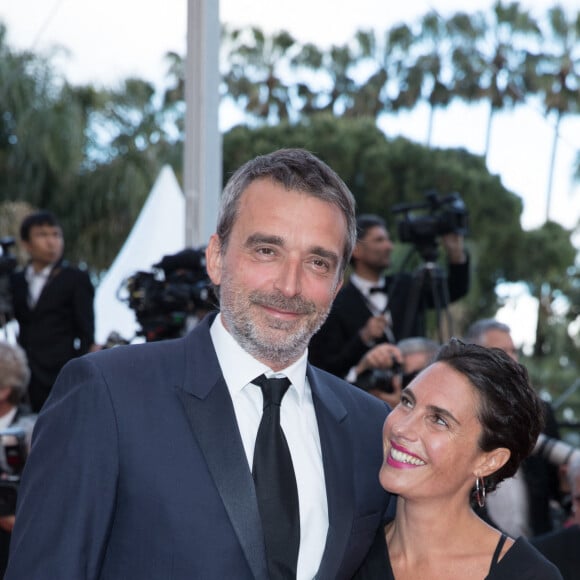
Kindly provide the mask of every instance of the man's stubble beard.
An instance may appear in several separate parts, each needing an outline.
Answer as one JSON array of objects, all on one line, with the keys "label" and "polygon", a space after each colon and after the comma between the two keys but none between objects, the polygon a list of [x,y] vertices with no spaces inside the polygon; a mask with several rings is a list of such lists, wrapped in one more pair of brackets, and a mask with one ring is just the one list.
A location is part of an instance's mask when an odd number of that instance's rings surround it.
[{"label": "man's stubble beard", "polygon": [[[304,353],[313,334],[317,332],[328,316],[332,303],[323,311],[317,311],[316,305],[300,296],[296,296],[289,298],[280,293],[268,293],[255,290],[246,295],[243,290],[234,288],[229,276],[223,272],[219,293],[221,313],[227,328],[234,338],[243,349],[255,358],[263,362],[272,363],[281,368],[288,366],[297,360]],[[277,319],[269,316],[259,308],[268,306],[285,311],[297,312],[306,316],[297,321]]]}]

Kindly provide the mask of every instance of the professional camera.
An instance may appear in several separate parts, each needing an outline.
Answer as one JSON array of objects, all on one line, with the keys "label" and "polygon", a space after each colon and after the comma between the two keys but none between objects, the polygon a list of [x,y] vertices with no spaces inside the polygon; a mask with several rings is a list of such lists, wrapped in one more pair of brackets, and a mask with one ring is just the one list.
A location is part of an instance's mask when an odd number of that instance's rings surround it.
[{"label": "professional camera", "polygon": [[16,269],[17,263],[16,257],[10,253],[10,248],[16,243],[13,237],[4,237],[0,239],[0,245],[2,252],[0,256],[0,327],[13,317],[12,297],[10,279],[12,272]]},{"label": "professional camera", "polygon": [[[180,336],[185,329],[188,318],[201,312],[211,310],[213,306],[210,301],[211,282],[208,277],[205,265],[205,248],[191,248],[172,255],[165,256],[159,263],[153,265],[151,272],[138,271],[123,282],[117,295],[119,299],[126,302],[135,313],[138,322],[142,328],[139,334],[146,337],[146,341],[151,341]],[[126,290],[126,296],[121,298],[119,291]]]},{"label": "professional camera", "polygon": [[539,455],[554,465],[563,465],[569,463],[573,458],[580,457],[580,449],[576,448],[561,440],[549,437],[544,434],[540,434],[537,441],[534,449],[532,453],[535,455]]},{"label": "professional camera", "polygon": [[[443,197],[437,195],[436,191],[430,190],[425,195],[428,201],[421,203],[398,204],[391,209],[394,214],[404,214],[403,218],[398,222],[398,235],[401,242],[414,244],[426,261],[435,261],[437,254],[437,237],[450,233],[466,235],[468,226],[468,211],[459,193],[453,193]],[[418,210],[427,210],[419,215],[413,215]]]},{"label": "professional camera", "polygon": [[403,371],[402,367],[398,362],[394,361],[391,367],[384,369],[370,369],[362,373],[357,378],[356,385],[361,388],[367,391],[372,390],[378,390],[390,394],[394,392],[395,388],[393,382],[397,376],[403,376]]},{"label": "professional camera", "polygon": [[21,476],[27,456],[26,434],[23,429],[16,427],[10,427],[0,431],[0,516],[11,515],[15,513],[17,494]]},{"label": "professional camera", "polygon": [[395,361],[391,367],[386,369],[375,369],[367,370],[357,377],[356,384],[358,387],[367,391],[372,390],[377,390],[389,394],[395,393],[395,385],[394,381],[398,378],[401,390],[407,387],[415,377],[419,374],[420,370],[414,371],[409,373],[403,372],[403,366]]}]

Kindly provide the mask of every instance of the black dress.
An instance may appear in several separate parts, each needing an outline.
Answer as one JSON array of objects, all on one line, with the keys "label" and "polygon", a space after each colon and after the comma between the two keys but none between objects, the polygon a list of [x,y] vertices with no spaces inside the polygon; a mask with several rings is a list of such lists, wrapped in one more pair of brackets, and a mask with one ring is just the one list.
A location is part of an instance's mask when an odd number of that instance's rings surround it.
[{"label": "black dress", "polygon": [[[562,580],[562,576],[554,564],[550,562],[523,537],[519,537],[498,563],[498,558],[506,539],[504,534],[499,541],[493,556],[489,571],[484,580]],[[377,535],[373,544],[362,566],[352,580],[396,580],[390,564],[383,530],[381,529]]]}]

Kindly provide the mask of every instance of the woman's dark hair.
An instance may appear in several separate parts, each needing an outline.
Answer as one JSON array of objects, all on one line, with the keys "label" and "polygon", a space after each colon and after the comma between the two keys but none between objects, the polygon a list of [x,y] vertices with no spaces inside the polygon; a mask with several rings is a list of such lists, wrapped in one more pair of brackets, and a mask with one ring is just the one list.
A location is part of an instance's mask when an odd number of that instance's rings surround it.
[{"label": "woman's dark hair", "polygon": [[520,464],[533,450],[544,423],[542,402],[531,385],[526,368],[515,361],[502,350],[495,348],[488,348],[473,344],[466,344],[454,338],[440,348],[433,362],[442,362],[448,365],[467,378],[479,395],[480,404],[477,414],[482,430],[479,445],[484,452],[503,447],[510,451],[510,458],[499,470],[485,478],[486,491],[493,491],[501,481],[514,475]]}]

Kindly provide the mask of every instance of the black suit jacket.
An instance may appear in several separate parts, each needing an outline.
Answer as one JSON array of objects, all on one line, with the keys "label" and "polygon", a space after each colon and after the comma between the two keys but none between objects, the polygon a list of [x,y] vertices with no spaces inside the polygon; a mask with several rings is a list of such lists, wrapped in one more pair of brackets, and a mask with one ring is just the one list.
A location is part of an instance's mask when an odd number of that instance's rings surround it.
[{"label": "black suit jacket", "polygon": [[31,380],[31,388],[41,388],[48,393],[63,365],[70,359],[86,353],[94,340],[94,313],[93,309],[94,289],[87,272],[80,270],[61,261],[53,269],[34,307],[30,308],[28,302],[28,284],[23,270],[12,275],[12,291],[14,315],[19,325],[18,341],[26,352],[32,375]]},{"label": "black suit jacket", "polygon": [[[236,421],[233,405],[209,334],[209,315],[187,337],[138,345],[122,346],[77,358],[65,366],[37,422],[31,452],[26,465],[20,491],[7,580],[96,579],[182,580],[201,579],[267,580],[265,549],[253,481]],[[359,566],[385,516],[389,495],[379,486],[378,473],[382,460],[381,428],[389,408],[377,399],[310,365],[307,371],[317,418],[327,493],[329,531],[317,579],[322,580],[349,579]]]},{"label": "black suit jacket", "polygon": [[[370,347],[361,340],[359,332],[372,315],[366,300],[359,290],[350,281],[341,289],[334,302],[330,313],[325,323],[312,339],[309,348],[309,359],[311,363],[341,377],[345,377],[351,367],[355,366]],[[410,324],[410,330],[406,331],[407,310],[415,279],[411,273],[400,273],[394,276],[386,276],[385,283],[389,298],[389,309],[392,317],[393,333],[397,341],[410,336],[421,336],[425,334],[424,321],[424,310],[433,306],[432,293],[428,292],[419,297],[418,308],[413,309]],[[469,262],[449,266],[447,281],[447,291],[450,303],[466,295],[469,288]]]},{"label": "black suit jacket", "polygon": [[564,580],[578,580],[580,577],[580,525],[574,525],[546,534],[531,539],[531,543],[549,560],[557,566]]},{"label": "black suit jacket", "polygon": [[[526,457],[521,465],[528,494],[528,501],[530,524],[532,535],[536,536],[550,532],[553,528],[552,514],[550,505],[551,501],[561,502],[559,466],[536,454]],[[555,415],[551,405],[547,401],[542,401],[545,421],[544,434],[554,439],[560,439],[560,434]]]}]

